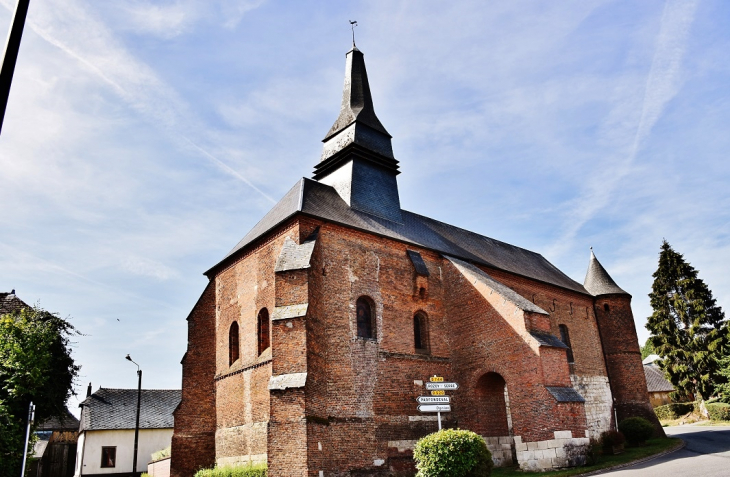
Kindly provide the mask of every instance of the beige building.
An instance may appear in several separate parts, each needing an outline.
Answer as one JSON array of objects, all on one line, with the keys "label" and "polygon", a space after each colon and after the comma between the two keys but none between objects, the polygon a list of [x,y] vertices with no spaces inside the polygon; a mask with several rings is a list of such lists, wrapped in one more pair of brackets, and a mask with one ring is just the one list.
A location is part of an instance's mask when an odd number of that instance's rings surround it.
[{"label": "beige building", "polygon": [[[82,409],[80,423],[75,472],[73,476],[124,475],[132,475],[135,424],[137,405],[137,389],[113,389],[101,388],[96,392],[89,395],[81,404]],[[146,472],[148,464],[151,460],[151,454],[170,446],[174,427],[172,413],[181,400],[181,390],[142,390],[140,413],[137,472]]]}]

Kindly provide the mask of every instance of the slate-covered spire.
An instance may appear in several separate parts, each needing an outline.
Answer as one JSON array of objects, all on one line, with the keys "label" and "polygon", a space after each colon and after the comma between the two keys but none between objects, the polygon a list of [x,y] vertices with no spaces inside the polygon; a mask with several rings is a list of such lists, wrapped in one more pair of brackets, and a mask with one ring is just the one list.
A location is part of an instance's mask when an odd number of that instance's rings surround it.
[{"label": "slate-covered spire", "polygon": [[325,137],[321,160],[315,167],[313,178],[335,188],[339,194],[352,208],[391,220],[401,222],[401,216],[396,177],[398,170],[398,162],[393,155],[391,137],[376,116],[366,70],[363,53],[354,46],[346,55],[346,70],[341,107],[339,116]]},{"label": "slate-covered spire", "polygon": [[328,141],[332,137],[356,121],[368,126],[390,138],[389,134],[378,119],[375,113],[365,65],[363,53],[354,46],[347,54],[346,70],[340,114],[322,142]]},{"label": "slate-covered spire", "polygon": [[595,296],[613,294],[630,295],[618,286],[598,260],[591,247],[591,254],[590,261],[584,283],[584,288],[590,293]]}]

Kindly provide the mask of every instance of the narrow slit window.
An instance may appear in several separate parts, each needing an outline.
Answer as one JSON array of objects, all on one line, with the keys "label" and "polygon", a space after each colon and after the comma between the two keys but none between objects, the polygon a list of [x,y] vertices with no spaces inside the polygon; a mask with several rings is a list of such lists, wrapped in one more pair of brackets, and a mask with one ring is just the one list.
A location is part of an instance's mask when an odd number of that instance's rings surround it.
[{"label": "narrow slit window", "polygon": [[359,297],[356,303],[357,323],[357,336],[362,338],[375,339],[375,334],[374,317],[373,317],[371,301],[365,297]]},{"label": "narrow slit window", "polygon": [[258,355],[262,354],[266,349],[270,347],[270,322],[268,310],[264,308],[258,313]]},{"label": "narrow slit window", "polygon": [[414,339],[414,346],[417,353],[429,353],[429,342],[427,318],[424,313],[420,312],[415,314],[413,319]]},{"label": "narrow slit window", "polygon": [[570,340],[568,328],[566,325],[559,325],[559,328],[562,342],[568,347],[566,351],[568,363],[573,364],[574,362],[574,357]]},{"label": "narrow slit window", "polygon": [[239,328],[238,323],[234,321],[231,325],[229,332],[229,366],[239,359]]}]

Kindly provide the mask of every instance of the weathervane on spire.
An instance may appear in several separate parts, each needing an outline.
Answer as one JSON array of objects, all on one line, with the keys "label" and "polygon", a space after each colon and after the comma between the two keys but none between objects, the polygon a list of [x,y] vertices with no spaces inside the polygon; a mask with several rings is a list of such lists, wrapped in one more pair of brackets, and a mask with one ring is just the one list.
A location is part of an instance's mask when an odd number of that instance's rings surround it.
[{"label": "weathervane on spire", "polygon": [[354,29],[357,25],[357,21],[348,20],[351,26],[352,31],[353,47],[355,47],[355,40]]}]

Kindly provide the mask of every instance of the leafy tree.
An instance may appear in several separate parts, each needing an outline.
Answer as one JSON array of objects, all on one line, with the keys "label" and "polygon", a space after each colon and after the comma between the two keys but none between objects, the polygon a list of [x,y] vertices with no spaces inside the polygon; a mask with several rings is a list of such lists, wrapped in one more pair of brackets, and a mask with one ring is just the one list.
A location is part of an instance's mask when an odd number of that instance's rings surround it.
[{"label": "leafy tree", "polygon": [[644,346],[641,347],[641,355],[643,361],[645,359],[652,354],[656,354],[654,347],[651,341],[651,337],[649,338],[648,338]]},{"label": "leafy tree", "polygon": [[30,400],[36,405],[36,423],[54,416],[65,416],[66,402],[73,391],[73,382],[80,368],[73,362],[70,349],[70,337],[79,333],[69,322],[38,307],[31,307],[12,314],[0,316],[0,476],[19,474],[22,462],[27,414]]},{"label": "leafy tree", "polygon": [[720,398],[720,400],[730,405],[730,355],[723,357],[719,362],[720,367],[719,374],[725,378],[725,382],[720,384],[716,386],[716,391]]},{"label": "leafy tree", "polygon": [[712,293],[693,267],[685,261],[683,256],[673,250],[668,242],[664,239],[660,252],[658,270],[653,274],[654,280],[650,301],[653,311],[646,326],[652,334],[650,339],[656,353],[663,358],[659,363],[680,395],[694,394],[696,398],[708,399],[713,393],[715,385],[724,381],[719,372],[720,367],[718,362],[727,347],[727,326],[722,309],[717,305]]}]

